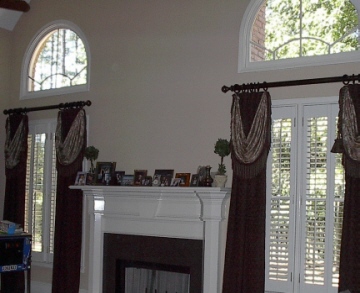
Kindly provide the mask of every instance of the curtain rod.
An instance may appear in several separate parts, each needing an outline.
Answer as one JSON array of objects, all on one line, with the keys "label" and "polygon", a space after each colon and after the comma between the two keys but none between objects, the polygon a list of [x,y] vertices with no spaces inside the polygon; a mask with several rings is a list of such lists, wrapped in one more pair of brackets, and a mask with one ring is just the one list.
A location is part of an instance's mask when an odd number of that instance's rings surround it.
[{"label": "curtain rod", "polygon": [[57,109],[74,108],[78,108],[91,105],[91,101],[87,100],[86,102],[82,101],[66,103],[61,103],[57,105],[44,106],[28,108],[17,108],[5,110],[3,112],[5,115],[27,113],[27,112],[38,111],[53,109]]},{"label": "curtain rod", "polygon": [[271,87],[276,87],[297,86],[315,84],[329,83],[342,82],[346,84],[357,81],[360,82],[360,75],[354,75],[354,74],[350,76],[346,75],[334,77],[329,77],[309,79],[297,80],[282,81],[274,82],[250,83],[241,85],[237,84],[233,85],[229,87],[224,85],[221,89],[224,93],[228,92],[229,90],[233,92],[238,92],[244,90],[256,90],[263,89],[265,90]]}]

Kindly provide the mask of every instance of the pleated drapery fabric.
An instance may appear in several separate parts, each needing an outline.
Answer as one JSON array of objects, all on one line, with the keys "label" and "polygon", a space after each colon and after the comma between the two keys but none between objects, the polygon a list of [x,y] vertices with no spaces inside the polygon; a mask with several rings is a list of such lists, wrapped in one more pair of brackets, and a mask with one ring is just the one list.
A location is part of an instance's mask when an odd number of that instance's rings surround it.
[{"label": "pleated drapery fabric", "polygon": [[345,85],[340,91],[339,98],[339,110],[338,128],[339,132],[338,136],[342,139],[343,147],[343,162],[345,173],[345,187],[343,220],[341,246],[339,276],[339,292],[348,290],[352,293],[360,293],[360,199],[360,138],[358,130],[360,127],[360,84]]},{"label": "pleated drapery fabric", "polygon": [[266,161],[270,149],[271,137],[271,99],[269,92],[241,92],[233,95],[233,101],[231,113],[231,151],[233,174],[232,191],[231,196],[228,225],[223,284],[223,293],[263,293],[265,285],[265,229],[266,207]]},{"label": "pleated drapery fabric", "polygon": [[[24,227],[25,197],[26,177],[27,146],[28,128],[28,116],[21,114],[14,114],[9,116],[6,121],[5,163],[6,185],[5,189],[4,212],[3,218],[21,225]],[[14,272],[10,274],[1,274],[1,293],[23,293],[25,289],[25,280],[23,272]]]},{"label": "pleated drapery fabric", "polygon": [[52,293],[78,293],[80,281],[81,246],[83,197],[81,190],[72,190],[68,187],[74,184],[77,172],[82,170],[82,165],[86,143],[86,115],[84,109],[67,109],[59,111],[56,135],[57,177],[56,210],[54,250],[53,279],[52,282]]}]

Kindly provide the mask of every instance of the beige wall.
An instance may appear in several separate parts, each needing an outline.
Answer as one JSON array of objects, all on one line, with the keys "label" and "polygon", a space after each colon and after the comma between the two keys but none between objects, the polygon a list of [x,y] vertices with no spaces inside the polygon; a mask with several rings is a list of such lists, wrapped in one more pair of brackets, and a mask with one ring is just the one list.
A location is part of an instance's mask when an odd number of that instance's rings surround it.
[{"label": "beige wall", "polygon": [[[308,69],[294,69],[256,73],[237,74],[240,23],[242,15],[249,1],[230,0],[226,1],[206,0],[179,1],[173,0],[155,0],[151,1],[133,0],[61,0],[31,0],[31,11],[24,14],[11,34],[0,31],[0,105],[4,107],[27,107],[90,99],[93,106],[85,108],[90,119],[89,143],[100,149],[99,161],[117,161],[117,169],[132,173],[134,169],[147,169],[151,176],[156,168],[170,168],[178,172],[195,173],[198,166],[210,164],[216,170],[219,159],[212,151],[216,138],[229,138],[231,93],[225,94],[221,92],[221,86],[239,83],[311,78],[357,73],[358,61],[350,65],[325,66]],[[90,46],[91,62],[91,83],[89,92],[23,101],[19,101],[19,89],[22,61],[26,50],[35,34],[48,23],[60,19],[68,20],[76,24],[84,33]],[[320,85],[298,88],[272,89],[273,99],[324,96],[336,96],[340,87],[336,85]],[[51,270],[34,268],[32,276],[33,280],[50,281]],[[56,117],[56,111],[28,113],[30,119]],[[0,150],[3,154],[4,132],[0,131]],[[81,287],[87,289],[87,274],[82,276]],[[11,68],[3,54],[8,56],[11,42]],[[7,73],[11,76],[11,88],[7,88],[6,83]],[[0,186],[3,190],[4,175],[0,173]],[[227,169],[231,169],[230,158],[225,158]],[[10,101],[3,100],[3,96],[8,96]],[[4,116],[0,121],[4,125]]]}]

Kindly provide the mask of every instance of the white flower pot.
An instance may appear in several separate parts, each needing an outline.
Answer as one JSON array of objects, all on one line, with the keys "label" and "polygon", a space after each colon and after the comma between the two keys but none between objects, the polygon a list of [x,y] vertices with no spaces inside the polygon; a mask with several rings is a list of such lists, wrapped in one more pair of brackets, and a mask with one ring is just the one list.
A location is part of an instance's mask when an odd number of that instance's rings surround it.
[{"label": "white flower pot", "polygon": [[215,175],[214,180],[215,187],[225,187],[225,185],[227,181],[227,175]]}]

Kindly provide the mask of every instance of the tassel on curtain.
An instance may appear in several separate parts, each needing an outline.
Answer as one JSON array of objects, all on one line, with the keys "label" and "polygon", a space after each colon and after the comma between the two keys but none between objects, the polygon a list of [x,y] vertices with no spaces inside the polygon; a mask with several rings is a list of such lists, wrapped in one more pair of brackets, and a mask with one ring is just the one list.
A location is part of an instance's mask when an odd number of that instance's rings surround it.
[{"label": "tassel on curtain", "polygon": [[86,145],[86,112],[82,109],[69,109],[61,110],[58,115],[58,121],[56,135],[57,173],[56,212],[54,246],[54,257],[52,293],[78,293],[80,280],[81,245],[82,227],[82,219],[83,199],[81,190],[71,190],[67,187],[73,185],[78,171],[81,171],[84,152]]},{"label": "tassel on curtain", "polygon": [[[17,114],[8,116],[6,123],[5,161],[5,169],[6,181],[4,207],[4,213],[3,218],[10,221],[17,223],[24,226],[25,197],[26,175],[27,147],[28,127],[28,115]],[[15,273],[1,275],[1,293],[23,293],[25,289],[25,280],[23,272],[13,272]]]},{"label": "tassel on curtain", "polygon": [[223,293],[246,293],[250,292],[257,293],[263,293],[265,285],[265,227],[266,205],[266,163],[271,141],[271,96],[266,92],[241,92],[233,95],[233,101],[231,113],[231,150],[233,174],[232,190],[229,214],[226,249],[223,285]]},{"label": "tassel on curtain", "polygon": [[358,130],[360,126],[360,84],[351,84],[343,87],[340,91],[339,97],[338,136],[337,143],[343,143],[340,149],[343,154],[343,163],[345,171],[345,194],[341,246],[339,276],[339,292],[347,290],[353,293],[360,293],[360,233],[360,152],[360,138]]}]

